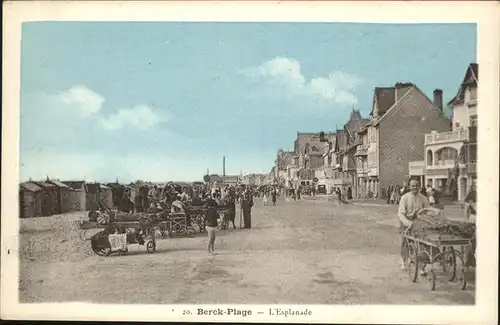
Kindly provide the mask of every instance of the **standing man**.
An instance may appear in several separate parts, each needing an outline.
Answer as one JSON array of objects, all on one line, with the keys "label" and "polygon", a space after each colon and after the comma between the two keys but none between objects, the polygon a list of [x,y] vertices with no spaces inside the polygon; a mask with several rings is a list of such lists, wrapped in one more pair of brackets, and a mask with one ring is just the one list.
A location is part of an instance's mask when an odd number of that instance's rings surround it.
[{"label": "standing man", "polygon": [[208,253],[212,255],[216,255],[214,246],[216,237],[216,232],[218,224],[218,220],[217,205],[216,201],[209,195],[206,202],[207,214],[207,221],[206,230],[209,238],[208,245]]},{"label": "standing man", "polygon": [[387,190],[387,204],[390,204],[391,202],[392,186],[389,186]]},{"label": "standing man", "polygon": [[276,203],[277,195],[276,188],[273,187],[273,188],[271,192],[272,200],[274,206]]},{"label": "standing man", "polygon": [[248,229],[252,228],[251,227],[251,211],[253,204],[253,195],[248,187],[244,190],[242,203],[244,222],[244,227],[242,228]]},{"label": "standing man", "polygon": [[411,228],[413,222],[417,217],[418,214],[422,209],[430,207],[429,203],[426,197],[419,192],[419,181],[414,179],[410,181],[410,191],[402,196],[399,203],[398,216],[400,226],[399,227],[399,240],[401,269],[405,269],[404,258],[405,258],[404,253],[403,247],[404,239],[404,234],[405,230]]},{"label": "standing man", "polygon": [[134,203],[135,211],[136,213],[141,212],[143,212],[143,201],[141,195],[141,194],[138,188],[136,188],[134,198]]}]

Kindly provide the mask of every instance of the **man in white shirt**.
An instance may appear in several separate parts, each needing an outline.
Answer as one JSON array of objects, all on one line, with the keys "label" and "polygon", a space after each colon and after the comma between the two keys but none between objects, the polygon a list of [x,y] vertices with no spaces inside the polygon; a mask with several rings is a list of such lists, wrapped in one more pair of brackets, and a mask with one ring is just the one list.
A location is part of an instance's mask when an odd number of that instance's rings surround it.
[{"label": "man in white shirt", "polygon": [[186,202],[190,201],[191,198],[190,197],[188,193],[188,189],[186,188],[184,188],[183,193],[181,195],[181,201]]},{"label": "man in white shirt", "polygon": [[402,196],[400,200],[398,212],[398,216],[400,225],[399,230],[399,237],[401,264],[401,268],[404,269],[405,268],[404,261],[404,253],[403,249],[404,235],[405,230],[411,227],[413,223],[413,220],[417,218],[417,216],[421,210],[430,207],[429,203],[426,197],[419,192],[419,184],[418,180],[410,180],[410,191]]}]

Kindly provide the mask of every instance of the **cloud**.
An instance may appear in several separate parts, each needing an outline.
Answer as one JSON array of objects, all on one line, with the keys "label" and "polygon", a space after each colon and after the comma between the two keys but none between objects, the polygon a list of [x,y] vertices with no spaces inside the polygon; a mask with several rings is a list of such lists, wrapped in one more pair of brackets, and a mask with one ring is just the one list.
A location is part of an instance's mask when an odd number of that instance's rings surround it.
[{"label": "cloud", "polygon": [[102,107],[105,101],[103,96],[82,85],[76,85],[54,96],[56,103],[60,110],[70,114],[76,110],[80,118],[90,118],[105,130],[110,131],[117,130],[126,127],[136,128],[142,130],[150,128],[165,120],[155,111],[147,105],[140,105],[130,108],[123,108],[111,114],[105,115],[101,112]]},{"label": "cloud", "polygon": [[332,101],[339,104],[356,104],[358,100],[355,92],[356,88],[360,86],[362,82],[360,78],[340,72],[333,72],[325,77],[313,77],[308,81],[301,71],[300,63],[295,59],[280,57],[267,61],[256,67],[251,67],[243,70],[242,73],[252,79],[260,81],[263,80],[275,87],[281,88],[286,91],[286,96],[290,98],[294,96],[303,96],[311,98],[318,98],[323,100]]},{"label": "cloud", "polygon": [[144,130],[153,127],[157,124],[163,120],[149,107],[144,105],[140,105],[130,109],[121,109],[117,112],[106,117],[102,117],[99,121],[101,127],[107,130],[116,130],[125,127],[129,126]]},{"label": "cloud", "polygon": [[75,105],[79,111],[82,117],[87,117],[100,111],[105,100],[106,99],[102,96],[82,85],[77,85],[57,95],[58,99],[59,99],[64,103],[70,105]]}]

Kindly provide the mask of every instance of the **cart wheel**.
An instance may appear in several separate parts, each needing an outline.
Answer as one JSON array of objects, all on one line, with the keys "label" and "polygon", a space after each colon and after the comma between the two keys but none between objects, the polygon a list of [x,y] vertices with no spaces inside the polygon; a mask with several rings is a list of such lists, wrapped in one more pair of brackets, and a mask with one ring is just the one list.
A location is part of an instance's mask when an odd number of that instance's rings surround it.
[{"label": "cart wheel", "polygon": [[92,248],[92,249],[96,255],[101,256],[109,256],[111,253],[111,248]]},{"label": "cart wheel", "polygon": [[436,278],[434,270],[433,271],[432,269],[427,272],[427,279],[429,282],[431,292],[432,291],[434,291],[436,286]]},{"label": "cart wheel", "polygon": [[419,266],[417,252],[415,245],[411,244],[408,244],[407,249],[408,247],[408,253],[406,266],[408,271],[410,275],[410,278],[412,282],[416,282],[418,275],[418,264]]},{"label": "cart wheel", "polygon": [[156,248],[155,242],[151,241],[148,241],[146,247],[148,253],[154,253]]},{"label": "cart wheel", "polygon": [[123,256],[124,254],[125,256],[128,251],[128,247],[127,249],[121,250],[119,250],[119,255]]},{"label": "cart wheel", "polygon": [[[448,252],[443,254],[442,268],[445,273],[449,272],[451,273],[448,278],[448,281],[454,281],[456,277],[456,267],[457,269],[456,260],[456,256],[453,247],[449,247],[447,248]],[[445,250],[446,252],[446,247]]]},{"label": "cart wheel", "polygon": [[465,270],[463,268],[460,272],[459,281],[461,290],[465,290],[465,289],[467,285],[467,274]]}]

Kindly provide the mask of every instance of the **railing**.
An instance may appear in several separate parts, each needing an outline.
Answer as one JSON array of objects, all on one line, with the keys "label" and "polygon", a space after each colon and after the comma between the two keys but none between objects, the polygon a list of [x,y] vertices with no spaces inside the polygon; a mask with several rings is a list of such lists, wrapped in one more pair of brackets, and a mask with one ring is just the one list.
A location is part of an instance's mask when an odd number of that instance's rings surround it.
[{"label": "railing", "polygon": [[367,174],[368,172],[368,168],[366,167],[362,168],[357,168],[356,170],[357,174]]},{"label": "railing", "polygon": [[457,130],[449,132],[435,133],[431,133],[425,134],[425,143],[426,145],[439,143],[459,141],[468,141],[469,137],[469,133],[468,130],[464,129],[465,130]]},{"label": "railing", "polygon": [[410,161],[409,163],[409,167],[412,168],[421,168],[425,167],[425,161]]},{"label": "railing", "polygon": [[354,156],[367,156],[367,152],[368,146],[366,145],[359,145],[356,149]]},{"label": "railing", "polygon": [[409,163],[409,175],[412,176],[419,176],[424,174],[425,172],[425,162],[423,161],[412,161],[410,162]]}]

